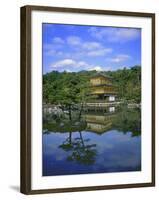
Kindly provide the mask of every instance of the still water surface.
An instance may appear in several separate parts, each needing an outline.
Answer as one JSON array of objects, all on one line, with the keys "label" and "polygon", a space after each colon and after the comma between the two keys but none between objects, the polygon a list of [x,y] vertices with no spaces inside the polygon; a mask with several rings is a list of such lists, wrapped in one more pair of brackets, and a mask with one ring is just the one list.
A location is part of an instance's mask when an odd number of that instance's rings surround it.
[{"label": "still water surface", "polygon": [[43,126],[45,130],[43,134],[43,176],[62,175],[95,173],[118,172],[137,171],[141,170],[141,129],[140,110],[123,108],[107,112],[87,112],[82,115],[82,120],[78,121],[70,122],[64,119],[55,123],[55,118],[45,122]]}]

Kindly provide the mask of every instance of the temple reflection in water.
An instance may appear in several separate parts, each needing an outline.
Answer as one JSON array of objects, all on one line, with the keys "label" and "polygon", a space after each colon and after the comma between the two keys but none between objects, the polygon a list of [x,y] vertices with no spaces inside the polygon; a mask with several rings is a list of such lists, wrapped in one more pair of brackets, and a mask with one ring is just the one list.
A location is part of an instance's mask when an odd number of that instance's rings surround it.
[{"label": "temple reflection in water", "polygon": [[95,173],[138,171],[141,171],[141,124],[140,109],[129,109],[125,107],[121,108],[111,106],[113,107],[106,107],[100,110],[97,108],[93,109],[89,107],[82,114],[79,121],[78,115],[71,120],[64,118],[59,121],[51,117],[47,117],[43,126],[43,176],[62,175],[82,174]]},{"label": "temple reflection in water", "polygon": [[100,134],[102,134],[111,129],[113,121],[116,116],[115,107],[109,107],[107,112],[89,112],[85,114],[85,120],[87,124],[86,130],[89,131],[94,132]]}]

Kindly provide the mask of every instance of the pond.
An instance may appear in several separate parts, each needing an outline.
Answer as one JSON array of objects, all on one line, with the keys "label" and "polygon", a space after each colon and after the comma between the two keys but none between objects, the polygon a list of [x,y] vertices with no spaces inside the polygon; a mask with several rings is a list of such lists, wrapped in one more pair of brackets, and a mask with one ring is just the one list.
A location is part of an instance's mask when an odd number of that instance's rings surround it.
[{"label": "pond", "polygon": [[43,122],[43,171],[43,176],[64,175],[78,174],[99,173],[121,172],[136,171],[141,171],[141,122],[140,109],[130,109],[123,107],[121,108],[117,108],[109,109],[109,111],[89,111],[82,114],[82,119],[79,121],[76,120],[71,122],[63,118],[59,121],[49,117],[49,120]]}]

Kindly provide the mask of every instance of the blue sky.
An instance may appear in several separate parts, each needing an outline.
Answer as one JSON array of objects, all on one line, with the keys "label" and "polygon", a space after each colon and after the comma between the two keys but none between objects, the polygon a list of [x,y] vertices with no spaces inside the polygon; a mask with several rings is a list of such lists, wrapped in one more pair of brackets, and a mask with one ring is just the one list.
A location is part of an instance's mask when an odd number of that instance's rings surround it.
[{"label": "blue sky", "polygon": [[53,71],[58,71],[77,72],[83,70],[91,70],[104,71],[121,69],[125,67],[130,67],[141,64],[141,30],[133,28],[104,27],[94,26],[71,25],[55,24],[43,24],[43,61],[43,74]]}]

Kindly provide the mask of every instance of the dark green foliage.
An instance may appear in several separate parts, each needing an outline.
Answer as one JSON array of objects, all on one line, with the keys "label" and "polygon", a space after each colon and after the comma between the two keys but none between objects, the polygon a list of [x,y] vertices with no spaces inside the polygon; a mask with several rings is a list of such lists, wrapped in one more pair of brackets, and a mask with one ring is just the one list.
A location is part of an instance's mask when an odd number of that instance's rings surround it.
[{"label": "dark green foliage", "polygon": [[[92,98],[88,95],[89,93],[89,80],[92,75],[99,73],[95,71],[84,71],[68,73],[69,72],[62,72],[62,73],[55,71],[53,71],[44,75],[43,76],[43,99],[44,103],[57,104],[63,105],[69,109],[72,109],[72,105],[77,104],[82,104],[90,98]],[[108,75],[113,78],[113,83],[116,87],[118,92],[118,98],[126,102],[139,103],[141,102],[141,67],[139,66],[135,66],[129,69],[127,68],[115,71],[100,72],[104,74]]]},{"label": "dark green foliage", "polygon": [[43,76],[43,99],[45,103],[57,104],[68,105],[66,106],[78,103],[82,101],[86,98],[86,92],[88,89],[88,85],[89,83],[87,78],[86,75],[80,75],[80,73],[69,73],[65,72],[61,73],[54,71],[52,72],[47,74]]},{"label": "dark green foliage", "polygon": [[136,136],[140,136],[141,134],[141,115],[140,110],[136,108],[137,109],[128,109],[124,107],[121,107],[119,112],[116,116],[116,117],[113,122],[113,127],[117,130],[123,132],[125,135],[127,132],[131,132],[132,133],[132,137]]},{"label": "dark green foliage", "polygon": [[117,88],[118,92],[118,97],[123,100],[134,103],[140,103],[141,101],[141,67],[139,66],[135,66],[129,69],[125,68],[124,69],[111,72],[112,71],[107,72],[107,75],[111,76],[114,84]]}]

